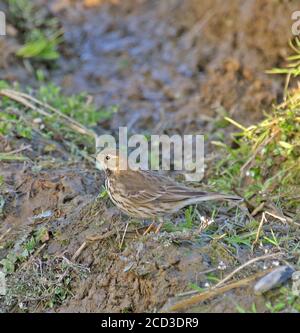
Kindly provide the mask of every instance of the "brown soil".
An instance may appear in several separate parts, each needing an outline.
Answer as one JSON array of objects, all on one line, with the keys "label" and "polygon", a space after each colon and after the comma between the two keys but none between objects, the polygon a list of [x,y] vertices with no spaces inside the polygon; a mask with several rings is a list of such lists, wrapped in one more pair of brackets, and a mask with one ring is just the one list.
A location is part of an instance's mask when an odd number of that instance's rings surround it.
[{"label": "brown soil", "polygon": [[[204,131],[213,139],[217,133],[212,120],[225,112],[245,125],[262,118],[262,110],[268,110],[273,101],[281,99],[283,80],[265,75],[264,70],[280,65],[288,52],[287,41],[291,32],[291,12],[296,9],[297,1],[237,1],[225,2],[220,0],[208,1],[144,1],[132,0],[114,4],[108,2],[91,9],[82,8],[78,2],[62,7],[51,1],[51,10],[63,20],[68,46],[59,62],[57,68],[47,69],[48,78],[62,86],[65,93],[89,92],[97,105],[107,106],[115,104],[120,105],[120,111],[104,126],[112,132],[121,125],[127,125],[132,131],[179,132]],[[39,153],[25,152],[33,160],[23,163],[0,163],[0,169],[6,185],[6,201],[0,227],[0,236],[10,229],[2,242],[12,243],[11,248],[0,247],[0,258],[4,258],[12,247],[17,253],[21,242],[42,226],[48,230],[49,238],[42,253],[52,256],[63,255],[70,259],[85,241],[85,246],[74,262],[89,268],[91,272],[83,279],[74,274],[71,287],[72,295],[60,305],[54,306],[53,311],[99,312],[158,311],[177,295],[191,289],[190,284],[204,285],[207,280],[203,271],[217,267],[222,260],[230,272],[237,261],[244,261],[252,255],[248,252],[242,253],[240,259],[229,256],[213,242],[183,232],[176,234],[164,232],[159,235],[152,234],[142,237],[142,224],[131,223],[121,248],[120,246],[127,219],[114,210],[109,201],[96,199],[103,183],[103,175],[89,164],[67,161],[68,155],[55,156],[54,162],[44,161],[39,168],[35,168]],[[20,61],[10,56],[17,45],[18,38],[13,33],[0,41],[0,79],[16,80],[36,87],[37,83]],[[237,304],[250,304],[254,298],[250,288],[226,294],[189,311],[234,311]],[[48,311],[40,301],[27,301],[27,311]],[[230,228],[224,215],[217,222],[220,228]],[[22,141],[17,140],[2,145],[3,150],[8,144],[17,148]],[[23,311],[17,304],[23,300],[19,298],[14,305],[14,311]],[[50,210],[49,216],[40,218],[35,216]],[[104,239],[86,241],[90,236],[100,236]],[[174,221],[180,221],[181,216],[175,216]],[[2,307],[7,312],[13,308]]]}]

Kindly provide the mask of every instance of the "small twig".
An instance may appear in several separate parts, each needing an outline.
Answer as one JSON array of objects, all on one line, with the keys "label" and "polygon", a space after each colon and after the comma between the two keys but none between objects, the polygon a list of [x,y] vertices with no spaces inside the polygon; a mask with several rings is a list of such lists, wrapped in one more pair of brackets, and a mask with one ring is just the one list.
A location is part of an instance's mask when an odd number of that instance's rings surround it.
[{"label": "small twig", "polygon": [[0,90],[0,95],[8,97],[41,114],[45,116],[51,117],[53,115],[39,108],[30,102],[33,102],[46,108],[60,116],[60,117],[66,121],[65,124],[81,134],[85,134],[90,136],[96,139],[96,133],[92,130],[87,128],[83,125],[78,122],[74,119],[68,116],[46,103],[44,103],[33,97],[27,94],[20,92],[8,89]]},{"label": "small twig", "polygon": [[215,271],[219,269],[216,267],[214,268],[208,269],[204,271],[198,273],[197,276],[198,276],[210,273]]},{"label": "small twig", "polygon": [[117,232],[114,230],[111,231],[105,233],[105,234],[93,237],[94,236],[88,236],[84,242],[82,244],[76,251],[72,257],[71,260],[74,261],[79,257],[83,250],[87,247],[89,241],[90,242],[91,242],[103,240],[112,236]]},{"label": "small twig", "polygon": [[265,206],[265,202],[263,202],[258,206],[251,212],[251,216],[253,217],[257,215],[264,207]]},{"label": "small twig", "polygon": [[286,221],[288,220],[284,217],[281,217],[277,215],[271,213],[267,211],[266,211],[262,213],[262,217],[257,231],[256,237],[253,243],[252,244],[252,249],[256,243],[257,245],[257,243],[259,239],[260,233],[262,229],[263,225],[264,222],[268,222],[266,216],[267,215],[268,215],[279,220],[284,223],[288,222]]},{"label": "small twig", "polygon": [[0,90],[0,95],[5,96],[20,103],[29,108],[45,116],[51,117],[51,114],[45,111],[38,108],[33,104],[29,102],[23,97],[21,96],[15,91],[7,89],[2,89],[4,90]]},{"label": "small twig", "polygon": [[199,294],[199,290],[191,290],[186,292],[180,293],[175,295],[175,297],[183,297],[192,295],[197,294]]},{"label": "small twig", "polygon": [[275,217],[273,218],[278,218],[281,222],[286,223],[294,224],[294,222],[292,218],[288,216],[287,216],[281,211],[272,203],[269,203],[266,207],[274,213],[270,213],[268,210],[268,213],[269,215]]},{"label": "small twig", "polygon": [[212,298],[231,290],[234,289],[241,287],[246,286],[251,282],[256,279],[262,276],[263,276],[273,270],[273,268],[258,273],[244,279],[240,280],[219,288],[206,291],[194,296],[193,296],[186,300],[183,300],[175,304],[166,310],[166,312],[176,312],[181,311],[197,304],[208,299]]},{"label": "small twig", "polygon": [[288,93],[288,88],[291,77],[292,74],[290,73],[288,73],[286,77],[284,88],[284,100],[286,103],[287,99]]},{"label": "small twig", "polygon": [[150,231],[154,228],[155,224],[155,221],[153,221],[147,228],[144,232],[143,235],[144,236],[150,233]]},{"label": "small twig", "polygon": [[11,155],[19,153],[28,149],[31,148],[31,145],[26,145],[28,146],[25,146],[21,148],[11,151],[3,153],[1,154],[6,155]]},{"label": "small twig", "polygon": [[124,241],[127,231],[129,224],[129,222],[127,222],[125,228],[122,238],[121,242],[119,246],[119,247],[121,250],[124,242]]},{"label": "small twig", "polygon": [[[42,102],[27,94],[8,89],[0,90],[0,95],[8,97],[37,112],[45,116],[49,116],[50,118],[53,114],[48,113],[37,107],[31,103],[32,102],[41,105],[46,108],[57,114],[62,119],[64,124],[79,133],[91,136],[95,141],[97,136],[93,130],[87,128],[83,125],[78,122],[74,119],[64,114],[58,110],[47,104]],[[75,145],[67,141],[64,141],[64,145],[68,146],[71,149],[75,149],[77,153],[87,160],[92,164],[95,160],[82,151]],[[18,116],[30,126],[32,125],[29,120],[19,111],[18,112],[14,111]],[[47,137],[42,133],[34,128],[32,128],[42,136]],[[27,102],[30,100],[31,102]]]},{"label": "small twig", "polygon": [[254,258],[248,261],[240,266],[215,285],[212,288],[214,289],[219,287],[227,281],[231,279],[234,275],[246,267],[258,261],[267,259],[273,257],[278,257],[276,256],[283,254],[280,252],[276,253],[274,253]]},{"label": "small twig", "polygon": [[263,212],[261,220],[256,234],[256,237],[252,244],[252,250],[257,243],[259,239],[260,233],[262,229],[264,221],[265,222],[267,222],[267,220],[265,216],[265,212]]},{"label": "small twig", "polygon": [[47,108],[58,115],[62,118],[64,118],[64,119],[72,124],[74,129],[78,131],[79,133],[89,135],[96,139],[96,134],[93,130],[89,129],[74,119],[68,116],[57,109],[46,103],[44,103],[33,97],[29,95],[22,93],[20,93],[22,96],[46,108]]},{"label": "small twig", "polygon": [[71,259],[72,261],[76,261],[76,260],[80,255],[83,250],[84,250],[87,245],[87,244],[86,240],[85,242],[83,242],[81,246],[78,248],[74,254]]},{"label": "small twig", "polygon": [[19,95],[34,102],[35,103],[44,107],[47,108],[74,125],[80,133],[83,134],[92,135],[90,136],[96,137],[96,136],[95,132],[87,128],[80,123],[78,122],[74,119],[68,116],[57,109],[46,103],[42,102],[35,98],[30,95],[20,92],[18,92]]},{"label": "small twig", "polygon": [[284,217],[281,217],[277,215],[271,213],[267,211],[266,210],[265,214],[269,215],[279,220],[284,223],[288,222],[286,221],[288,220]]}]

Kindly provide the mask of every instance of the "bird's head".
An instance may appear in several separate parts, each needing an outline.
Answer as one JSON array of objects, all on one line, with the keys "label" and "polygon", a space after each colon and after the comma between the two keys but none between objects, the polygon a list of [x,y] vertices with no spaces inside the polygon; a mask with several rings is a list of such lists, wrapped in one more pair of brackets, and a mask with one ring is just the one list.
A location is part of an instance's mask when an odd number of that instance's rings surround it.
[{"label": "bird's head", "polygon": [[121,167],[121,163],[123,160],[118,150],[106,148],[102,151],[96,155],[96,160],[97,166],[101,169],[105,171],[117,172],[119,171]]}]

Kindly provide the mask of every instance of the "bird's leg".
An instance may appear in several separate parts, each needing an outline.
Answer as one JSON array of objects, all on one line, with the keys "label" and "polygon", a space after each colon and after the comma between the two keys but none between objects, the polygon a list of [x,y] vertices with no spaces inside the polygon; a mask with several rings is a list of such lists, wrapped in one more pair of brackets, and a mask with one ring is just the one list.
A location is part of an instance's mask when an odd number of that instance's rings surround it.
[{"label": "bird's leg", "polygon": [[155,224],[155,220],[152,221],[152,222],[148,227],[143,234],[143,235],[147,235],[153,228],[153,227]]},{"label": "bird's leg", "polygon": [[156,229],[155,233],[158,234],[159,233],[161,228],[163,224],[164,223],[163,218],[161,218],[160,216],[159,221],[160,222],[157,228]]}]

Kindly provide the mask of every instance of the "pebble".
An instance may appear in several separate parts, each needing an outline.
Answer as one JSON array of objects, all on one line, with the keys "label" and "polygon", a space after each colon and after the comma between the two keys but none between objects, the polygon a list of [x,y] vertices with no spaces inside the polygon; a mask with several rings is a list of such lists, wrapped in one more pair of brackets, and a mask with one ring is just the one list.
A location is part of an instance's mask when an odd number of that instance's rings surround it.
[{"label": "pebble", "polygon": [[292,294],[297,297],[299,297],[300,295],[300,271],[297,271],[293,273],[292,278],[293,283],[292,288]]},{"label": "pebble", "polygon": [[205,288],[209,288],[210,287],[210,283],[209,282],[205,282],[204,285]]},{"label": "pebble", "polygon": [[266,292],[274,288],[279,286],[289,279],[290,279],[293,273],[294,273],[294,269],[289,266],[280,266],[269,273],[263,277],[255,284],[254,289],[255,294],[261,294]]},{"label": "pebble", "polygon": [[4,272],[0,271],[0,296],[5,296],[6,294],[6,283],[5,276]]}]

